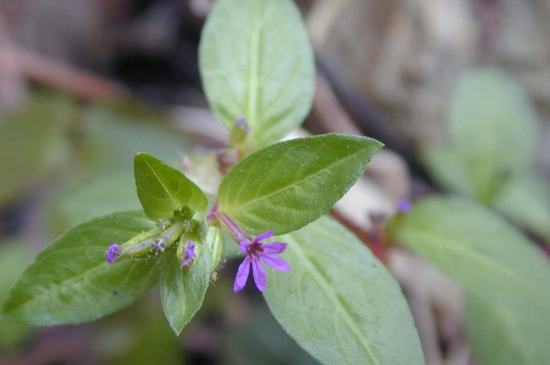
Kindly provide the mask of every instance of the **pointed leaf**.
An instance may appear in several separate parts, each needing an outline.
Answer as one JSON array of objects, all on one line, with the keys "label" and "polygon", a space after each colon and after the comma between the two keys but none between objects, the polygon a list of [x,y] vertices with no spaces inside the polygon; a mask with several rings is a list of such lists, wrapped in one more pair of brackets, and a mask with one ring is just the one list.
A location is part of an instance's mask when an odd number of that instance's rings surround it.
[{"label": "pointed leaf", "polygon": [[320,136],[296,139],[283,142],[270,146],[250,155],[232,168],[222,182],[219,192],[219,212],[227,214],[252,234],[258,234],[272,229],[276,234],[283,234],[300,228],[324,215],[349,189],[364,172],[369,161],[382,146],[380,142],[369,138],[339,134],[327,134]]},{"label": "pointed leaf", "polygon": [[399,286],[385,268],[356,237],[334,220],[325,217],[297,231],[275,239],[289,243],[282,257],[289,263],[291,270],[286,273],[269,270],[268,285],[264,295],[272,312],[284,329],[305,349],[323,364],[364,364],[423,365],[424,361],[420,343],[409,308]]},{"label": "pointed leaf", "polygon": [[178,335],[201,307],[207,290],[212,272],[212,260],[207,245],[204,243],[197,246],[201,251],[198,257],[190,267],[186,268],[182,268],[175,254],[171,254],[165,255],[163,261],[160,284],[162,306],[166,317],[173,331]]},{"label": "pointed leaf", "polygon": [[39,326],[80,323],[94,320],[122,309],[135,302],[153,286],[158,282],[158,260],[139,262],[125,260],[111,264],[106,262],[104,254],[110,244],[125,241],[142,232],[154,228],[153,224],[140,212],[133,211],[113,214],[91,220],[74,227],[56,240],[36,257],[34,261],[24,272],[11,292],[2,309],[3,316],[7,319],[31,324]]},{"label": "pointed leaf", "polygon": [[179,171],[169,166],[160,160],[146,153],[140,153],[136,155],[134,162],[134,170],[138,196],[142,205],[144,212],[151,220],[155,221],[162,218],[170,218],[175,210],[183,206],[188,206],[200,212],[204,212],[208,205],[207,198],[198,186],[186,177]]},{"label": "pointed leaf", "polygon": [[208,100],[218,119],[231,131],[237,117],[244,115],[249,123],[253,140],[260,147],[275,142],[300,125],[310,109],[314,92],[314,69],[313,54],[300,13],[293,1],[287,0],[221,0],[216,2],[202,33],[199,54],[201,75]]}]

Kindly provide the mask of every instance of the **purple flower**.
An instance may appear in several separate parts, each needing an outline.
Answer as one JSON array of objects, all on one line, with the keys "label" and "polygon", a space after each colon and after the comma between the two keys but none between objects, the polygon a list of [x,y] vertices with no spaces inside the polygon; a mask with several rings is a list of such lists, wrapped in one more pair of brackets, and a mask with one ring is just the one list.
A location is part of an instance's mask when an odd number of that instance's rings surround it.
[{"label": "purple flower", "polygon": [[116,243],[115,243],[110,246],[105,254],[105,259],[106,259],[108,263],[114,263],[120,255],[121,254],[120,250],[120,246]]},{"label": "purple flower", "polygon": [[238,292],[243,289],[249,276],[251,265],[255,284],[260,291],[264,291],[266,287],[267,281],[266,271],[261,262],[276,270],[286,272],[290,269],[288,264],[281,258],[275,255],[283,253],[287,246],[286,243],[275,242],[263,244],[259,241],[269,238],[273,235],[273,231],[268,231],[252,239],[244,239],[240,241],[240,252],[246,254],[246,257],[239,267],[234,284],[234,292]]},{"label": "purple flower", "polygon": [[401,199],[403,200],[400,200],[397,206],[397,209],[399,213],[406,213],[412,209],[412,204],[409,200],[405,199]]},{"label": "purple flower", "polygon": [[185,252],[184,261],[181,266],[182,267],[187,267],[190,265],[191,261],[192,258],[196,258],[197,257],[195,252],[196,244],[195,244],[191,241],[187,241],[187,247],[185,248]]}]

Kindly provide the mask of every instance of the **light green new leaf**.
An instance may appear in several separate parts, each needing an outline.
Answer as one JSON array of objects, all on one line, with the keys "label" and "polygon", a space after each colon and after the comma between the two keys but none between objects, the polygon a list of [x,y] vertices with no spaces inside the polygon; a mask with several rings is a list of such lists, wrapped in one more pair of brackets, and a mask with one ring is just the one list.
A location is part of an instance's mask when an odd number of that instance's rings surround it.
[{"label": "light green new leaf", "polygon": [[550,244],[550,186],[542,179],[533,173],[528,175],[515,177],[507,181],[494,198],[492,202],[492,206],[515,222],[530,230],[539,234]]},{"label": "light green new leaf", "polygon": [[[545,361],[533,361],[525,364],[550,363],[550,354],[546,348],[547,339],[550,335],[550,288],[547,284],[550,279],[550,265],[542,253],[522,235],[501,218],[488,210],[467,200],[433,197],[418,203],[412,211],[405,216],[397,219],[391,224],[390,231],[394,240],[404,244],[438,267],[465,288],[468,296],[476,295],[476,299],[487,301],[484,305],[490,307],[478,309],[485,312],[494,311],[493,317],[474,313],[479,322],[486,320],[471,328],[481,331],[490,331],[495,327],[494,332],[507,330],[500,335],[514,342],[515,346],[508,346],[507,350],[520,349],[529,353],[531,359],[545,359]],[[472,335],[473,339],[483,339],[486,335],[477,333]],[[475,343],[474,348],[482,347]],[[485,364],[497,364],[499,361]]]},{"label": "light green new leaf", "polygon": [[314,92],[314,71],[313,53],[300,14],[292,0],[219,0],[210,14],[202,33],[199,54],[201,76],[208,100],[217,117],[230,131],[234,127],[235,119],[243,114],[249,123],[253,140],[259,148],[275,142],[300,125],[310,109]]},{"label": "light green new leaf", "polygon": [[206,244],[197,244],[198,257],[189,268],[182,268],[175,254],[171,254],[165,255],[163,261],[160,284],[162,306],[166,317],[173,331],[178,335],[201,307],[207,290],[212,272],[212,261],[210,252]]},{"label": "light green new leaf", "polygon": [[300,228],[324,215],[349,189],[364,172],[369,161],[383,145],[378,141],[365,137],[351,136],[340,134],[327,134],[319,136],[290,140],[267,147],[250,155],[232,168],[222,182],[219,191],[219,212],[227,214],[251,234],[258,234],[271,229],[277,234],[284,234]]},{"label": "light green new leaf", "polygon": [[94,320],[115,312],[132,304],[157,283],[159,278],[157,260],[151,260],[140,262],[125,260],[110,264],[106,262],[104,255],[109,245],[115,242],[123,242],[144,231],[152,229],[154,225],[140,212],[133,211],[114,214],[94,219],[74,227],[56,240],[36,257],[33,263],[26,270],[15,285],[2,309],[3,316],[7,319],[41,326],[49,325],[81,323]]},{"label": "light green new leaf", "polygon": [[15,111],[11,111],[1,116],[0,121],[0,169],[0,205],[4,204],[26,190],[34,187],[46,177],[59,162],[67,155],[66,151],[68,147],[66,141],[68,126],[74,111],[74,106],[67,98],[37,94]]},{"label": "light green new leaf", "polygon": [[188,206],[200,212],[204,212],[208,205],[207,198],[198,186],[186,177],[179,171],[169,166],[160,160],[146,153],[140,153],[136,155],[134,162],[134,170],[138,195],[144,211],[149,218],[154,221],[163,218],[170,218],[175,210],[183,206]]},{"label": "light green new leaf", "polygon": [[325,217],[297,231],[275,239],[280,242],[285,242],[289,244],[282,256],[290,266],[290,272],[268,271],[268,284],[264,295],[272,312],[284,329],[305,349],[323,364],[350,365],[363,364],[422,365],[424,361],[420,342],[407,303],[399,286],[385,268],[356,237],[334,220]]}]

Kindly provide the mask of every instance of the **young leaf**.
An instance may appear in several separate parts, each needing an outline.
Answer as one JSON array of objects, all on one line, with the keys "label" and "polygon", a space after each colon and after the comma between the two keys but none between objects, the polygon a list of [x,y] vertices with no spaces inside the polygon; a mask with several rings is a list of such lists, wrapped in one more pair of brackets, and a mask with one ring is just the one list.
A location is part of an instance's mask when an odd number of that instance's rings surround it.
[{"label": "young leaf", "polygon": [[351,136],[339,134],[327,134],[320,136],[290,140],[267,147],[250,155],[232,168],[222,182],[219,192],[219,212],[227,214],[251,234],[257,234],[270,230],[278,234],[283,234],[300,228],[326,214],[330,209],[349,189],[363,173],[369,161],[382,146],[381,142],[365,137]]},{"label": "young leaf", "polygon": [[178,336],[184,327],[193,317],[202,305],[209,283],[213,268],[212,269],[211,255],[206,244],[204,243],[199,246],[200,250],[198,257],[190,267],[182,268],[175,254],[169,254],[164,256],[163,260],[160,284],[162,307],[172,329]]},{"label": "young leaf", "polygon": [[399,286],[385,268],[356,237],[334,220],[325,217],[297,231],[277,238],[277,241],[287,242],[288,246],[282,257],[290,266],[291,270],[287,274],[268,269],[268,285],[264,295],[272,312],[284,329],[306,350],[323,364],[363,364],[422,365],[424,361],[419,339],[406,301]]},{"label": "young leaf", "polygon": [[[550,354],[547,350],[546,342],[549,335],[550,321],[547,315],[550,311],[550,288],[546,284],[550,276],[550,265],[544,255],[504,220],[484,208],[465,200],[435,197],[427,199],[417,204],[413,210],[405,216],[397,219],[390,225],[390,231],[395,241],[405,244],[426,259],[434,264],[464,287],[468,296],[474,295],[492,309],[482,309],[496,312],[494,316],[477,315],[479,326],[471,327],[481,331],[497,326],[502,331],[507,331],[504,335],[518,344],[507,349],[511,351],[515,348],[524,348],[523,338],[529,338],[529,351],[533,359],[540,359],[528,364],[550,363]],[[473,335],[473,339],[481,339],[481,335]]]},{"label": "young leaf", "polygon": [[202,33],[199,54],[201,76],[208,100],[217,117],[229,130],[233,128],[236,118],[244,114],[251,128],[252,140],[260,147],[273,143],[300,125],[310,109],[314,92],[314,70],[313,53],[300,14],[292,0],[219,0],[209,16]]},{"label": "young leaf", "polygon": [[115,242],[123,242],[146,230],[152,229],[154,225],[140,212],[130,211],[97,218],[81,224],[71,229],[40,253],[22,275],[11,292],[2,309],[3,316],[7,319],[39,326],[80,323],[94,320],[115,312],[132,304],[158,282],[159,272],[156,259],[139,262],[125,260],[111,264],[106,262],[104,255],[109,245]]},{"label": "young leaf", "polygon": [[134,162],[134,170],[138,196],[142,205],[144,212],[151,220],[156,221],[162,218],[170,218],[175,210],[183,206],[188,206],[200,212],[204,212],[208,205],[207,198],[198,186],[186,177],[179,171],[169,166],[160,160],[146,153],[140,153],[136,155]]}]

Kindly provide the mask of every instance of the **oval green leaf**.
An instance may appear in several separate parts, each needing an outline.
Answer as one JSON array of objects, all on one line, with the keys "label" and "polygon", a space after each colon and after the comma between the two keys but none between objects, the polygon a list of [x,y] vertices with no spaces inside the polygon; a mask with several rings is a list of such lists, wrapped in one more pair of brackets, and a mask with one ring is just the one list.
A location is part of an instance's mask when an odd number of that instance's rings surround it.
[{"label": "oval green leaf", "polygon": [[[469,331],[485,331],[502,332],[501,337],[516,343],[507,347],[507,351],[522,349],[530,354],[531,361],[524,363],[531,364],[550,363],[550,354],[547,350],[547,339],[550,335],[550,288],[547,284],[550,277],[550,264],[541,252],[521,234],[500,217],[473,202],[456,198],[432,197],[418,203],[412,211],[405,216],[397,218],[389,227],[393,240],[405,244],[459,283],[466,291],[467,295],[477,302],[484,301],[472,315],[480,322],[477,326],[469,326]],[[485,358],[484,364],[500,364],[498,355],[493,355],[491,362]],[[474,341],[484,341],[484,335],[474,332],[471,336]],[[493,311],[493,316],[475,314],[480,311],[484,312]],[[479,349],[482,345],[475,343],[473,347]],[[516,358],[522,354],[509,357]]]},{"label": "oval green leaf", "polygon": [[364,172],[369,161],[383,145],[379,142],[370,138],[337,134],[328,134],[319,136],[290,140],[267,147],[250,155],[232,168],[222,182],[219,191],[219,212],[227,214],[252,234],[258,234],[271,229],[277,234],[284,234],[300,228],[324,215],[349,189]]},{"label": "oval green leaf", "polygon": [[219,0],[214,7],[203,30],[199,52],[200,70],[204,88],[211,108],[222,123],[231,131],[238,116],[244,115],[251,128],[252,139],[259,148],[275,142],[300,125],[311,108],[314,92],[315,68],[313,60],[313,54],[300,13],[293,1],[287,0]]},{"label": "oval green leaf", "polygon": [[325,217],[297,231],[277,238],[276,241],[287,242],[288,246],[282,256],[289,264],[291,269],[288,273],[269,270],[268,285],[264,295],[272,312],[282,326],[297,343],[323,364],[362,364],[423,365],[424,360],[420,343],[408,305],[399,286],[385,268],[355,236],[334,220]]},{"label": "oval green leaf", "polygon": [[94,219],[72,228],[40,253],[22,275],[9,295],[2,309],[2,315],[6,319],[39,326],[81,323],[94,320],[115,312],[128,306],[136,301],[158,282],[159,275],[158,260],[139,262],[125,260],[111,264],[105,262],[104,253],[112,242],[123,242],[144,231],[155,227],[141,212],[132,211],[114,214]]},{"label": "oval green leaf", "polygon": [[140,153],[136,155],[134,162],[134,170],[138,197],[145,213],[151,220],[156,221],[163,218],[170,218],[175,210],[183,206],[188,206],[200,212],[204,212],[208,205],[208,201],[206,197],[199,187],[185,176],[179,171],[169,166],[162,161],[146,153]]},{"label": "oval green leaf", "polygon": [[206,243],[196,245],[201,248],[199,256],[189,268],[182,268],[175,254],[171,253],[166,255],[163,260],[160,282],[161,298],[163,310],[172,330],[178,335],[193,317],[202,305],[206,292],[208,288],[212,271],[212,261],[210,252]]}]

